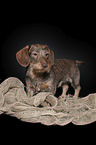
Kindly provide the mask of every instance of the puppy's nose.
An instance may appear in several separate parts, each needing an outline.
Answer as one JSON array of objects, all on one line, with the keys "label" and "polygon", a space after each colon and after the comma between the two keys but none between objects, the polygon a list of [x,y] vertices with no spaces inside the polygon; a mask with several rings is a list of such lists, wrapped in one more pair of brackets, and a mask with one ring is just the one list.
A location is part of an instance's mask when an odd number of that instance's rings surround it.
[{"label": "puppy's nose", "polygon": [[45,69],[47,66],[47,64],[42,64],[42,65]]}]

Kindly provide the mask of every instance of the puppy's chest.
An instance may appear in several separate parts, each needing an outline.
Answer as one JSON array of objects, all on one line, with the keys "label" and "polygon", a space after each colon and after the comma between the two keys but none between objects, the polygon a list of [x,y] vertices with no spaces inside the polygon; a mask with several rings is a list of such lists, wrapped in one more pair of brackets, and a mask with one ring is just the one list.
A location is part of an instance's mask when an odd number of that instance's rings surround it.
[{"label": "puppy's chest", "polygon": [[32,81],[32,83],[34,86],[35,90],[40,91],[47,90],[51,90],[51,89],[53,85],[53,81],[54,83],[52,76],[54,75],[52,74],[45,74],[47,73],[42,74],[38,74],[34,73],[32,69],[31,68],[28,74],[30,77]]},{"label": "puppy's chest", "polygon": [[42,81],[36,78],[34,79],[35,83],[34,86],[35,84],[35,90],[36,92],[45,91],[51,91],[53,84],[53,79],[42,80]]},{"label": "puppy's chest", "polygon": [[41,91],[46,90],[50,90],[52,86],[53,82],[52,78],[51,80],[47,80],[43,82],[37,80],[36,83],[35,88],[36,86],[36,90]]}]

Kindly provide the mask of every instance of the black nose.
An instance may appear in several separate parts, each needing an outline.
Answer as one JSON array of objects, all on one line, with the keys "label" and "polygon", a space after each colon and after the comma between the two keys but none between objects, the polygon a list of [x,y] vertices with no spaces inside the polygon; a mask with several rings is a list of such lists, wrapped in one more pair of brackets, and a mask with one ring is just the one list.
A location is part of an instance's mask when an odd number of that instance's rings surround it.
[{"label": "black nose", "polygon": [[47,66],[47,64],[42,64],[42,65],[45,69]]}]

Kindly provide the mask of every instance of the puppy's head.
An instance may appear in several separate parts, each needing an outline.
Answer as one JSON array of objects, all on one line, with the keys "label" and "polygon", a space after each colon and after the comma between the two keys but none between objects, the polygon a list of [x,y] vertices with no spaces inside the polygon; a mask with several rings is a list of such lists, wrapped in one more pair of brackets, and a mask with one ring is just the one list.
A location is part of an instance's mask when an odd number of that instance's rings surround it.
[{"label": "puppy's head", "polygon": [[31,65],[33,70],[37,72],[49,72],[54,63],[54,55],[53,51],[49,49],[47,45],[34,44],[30,46],[28,45],[16,53],[16,56],[17,60],[21,66],[22,65],[23,67],[27,67],[30,64]]}]

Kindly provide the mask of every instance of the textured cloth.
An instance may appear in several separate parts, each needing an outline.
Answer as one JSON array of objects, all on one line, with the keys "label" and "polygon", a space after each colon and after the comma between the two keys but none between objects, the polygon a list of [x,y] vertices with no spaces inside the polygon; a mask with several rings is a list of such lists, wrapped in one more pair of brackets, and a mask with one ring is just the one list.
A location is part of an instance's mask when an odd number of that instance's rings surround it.
[{"label": "textured cloth", "polygon": [[70,97],[67,96],[66,99],[59,99],[54,96],[49,92],[43,92],[39,93],[35,96],[32,96],[28,97],[24,89],[24,84],[17,78],[11,77],[7,79],[0,84],[0,114],[4,113],[14,116],[23,121],[35,123],[39,122],[46,125],[51,125],[56,124],[61,125],[65,125],[71,122],[74,124],[79,125],[83,125],[91,123],[95,121],[96,121],[96,93],[93,94],[89,94],[88,96],[81,98],[77,99]]}]

